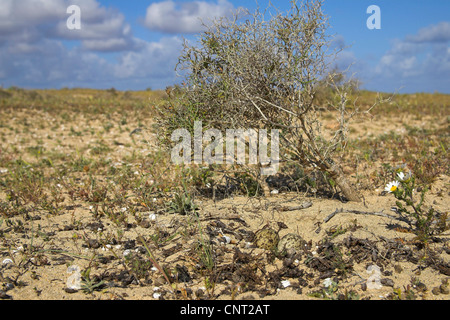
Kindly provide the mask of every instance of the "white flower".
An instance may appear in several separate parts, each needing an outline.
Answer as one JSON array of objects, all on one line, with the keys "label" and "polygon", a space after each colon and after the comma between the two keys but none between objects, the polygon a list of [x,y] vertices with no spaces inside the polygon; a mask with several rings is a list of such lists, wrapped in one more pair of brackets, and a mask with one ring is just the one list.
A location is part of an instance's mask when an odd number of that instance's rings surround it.
[{"label": "white flower", "polygon": [[123,207],[122,209],[121,207],[121,212],[126,212],[127,211],[127,207]]},{"label": "white flower", "polygon": [[323,281],[323,285],[327,288],[333,284],[333,282],[331,278],[327,278]]},{"label": "white flower", "polygon": [[389,183],[388,183],[385,188],[385,192],[386,191],[390,193],[391,193],[397,190],[399,186],[399,182],[397,181],[393,181]]},{"label": "white flower", "polygon": [[411,177],[411,172],[409,172],[406,174],[402,173],[404,172],[399,172],[398,174],[397,172],[397,177],[398,177],[400,181],[404,181],[407,182]]},{"label": "white flower", "polygon": [[149,218],[151,221],[155,221],[156,219],[156,214],[155,213],[151,213],[149,214]]}]

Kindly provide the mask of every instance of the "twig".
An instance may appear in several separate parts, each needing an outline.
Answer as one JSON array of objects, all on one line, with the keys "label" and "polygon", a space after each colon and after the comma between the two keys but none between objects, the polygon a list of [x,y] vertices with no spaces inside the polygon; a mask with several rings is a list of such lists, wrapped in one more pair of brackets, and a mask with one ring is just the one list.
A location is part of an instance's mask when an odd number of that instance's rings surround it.
[{"label": "twig", "polygon": [[201,218],[200,217],[200,221],[204,221],[217,219],[222,220],[238,220],[243,221],[242,217],[241,217],[238,215],[225,216],[219,215],[208,215],[210,216],[205,216]]},{"label": "twig", "polygon": [[292,207],[284,206],[278,206],[274,208],[281,211],[289,211],[300,210],[308,208],[312,206],[312,202],[308,201],[305,202],[301,204],[302,205]]},{"label": "twig", "polygon": [[324,223],[326,223],[331,219],[338,213],[342,213],[342,212],[358,214],[371,215],[380,216],[398,220],[405,222],[408,222],[406,218],[393,216],[385,213],[384,213],[382,209],[380,212],[367,212],[355,210],[344,210],[342,207],[341,209],[337,209],[332,213],[329,215],[324,219]]},{"label": "twig", "polygon": [[157,262],[147,245],[145,241],[142,236],[138,234],[138,237],[140,241],[144,246],[148,254],[148,257],[149,259],[152,263],[162,274],[165,279],[168,283],[169,285],[173,285],[172,284],[166,273]]}]

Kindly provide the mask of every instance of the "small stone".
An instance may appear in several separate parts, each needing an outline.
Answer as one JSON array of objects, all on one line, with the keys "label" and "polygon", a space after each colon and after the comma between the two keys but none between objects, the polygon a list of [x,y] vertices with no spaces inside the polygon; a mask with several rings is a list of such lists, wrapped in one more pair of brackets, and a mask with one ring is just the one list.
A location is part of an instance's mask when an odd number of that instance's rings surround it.
[{"label": "small stone", "polygon": [[5,291],[0,290],[0,299],[7,300],[12,299],[12,297],[4,292]]},{"label": "small stone", "polygon": [[66,293],[72,294],[78,292],[78,290],[76,289],[66,287],[64,290]]},{"label": "small stone", "polygon": [[200,287],[195,293],[196,297],[200,299],[203,298],[204,294],[204,292]]},{"label": "small stone", "polygon": [[99,241],[95,239],[88,239],[87,242],[87,246],[92,249],[98,249],[101,245]]},{"label": "small stone", "polygon": [[151,225],[149,220],[145,219],[144,218],[141,222],[140,220],[139,226],[146,229],[150,227]]},{"label": "small stone", "polygon": [[399,265],[395,265],[394,268],[395,271],[400,274],[403,270],[403,268]]},{"label": "small stone", "polygon": [[394,281],[392,279],[386,278],[384,278],[380,280],[381,284],[387,286],[394,287]]},{"label": "small stone", "polygon": [[439,287],[439,289],[440,293],[445,294],[449,294],[449,290],[448,285],[442,284]]},{"label": "small stone", "polygon": [[158,277],[156,280],[155,278],[154,284],[157,286],[161,286],[165,284],[166,284],[167,281],[166,280],[164,276],[162,276]]},{"label": "small stone", "polygon": [[439,295],[440,293],[440,288],[439,287],[435,287],[432,289],[432,293],[435,295]]},{"label": "small stone", "polygon": [[420,292],[424,292],[428,290],[427,286],[423,283],[422,282],[418,282],[416,285],[417,290]]}]

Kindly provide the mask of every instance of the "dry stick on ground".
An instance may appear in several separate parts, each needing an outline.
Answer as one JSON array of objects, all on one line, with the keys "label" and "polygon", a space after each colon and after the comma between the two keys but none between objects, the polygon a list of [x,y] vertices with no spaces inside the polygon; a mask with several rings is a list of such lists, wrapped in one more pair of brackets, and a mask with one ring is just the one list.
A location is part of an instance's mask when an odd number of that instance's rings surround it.
[{"label": "dry stick on ground", "polygon": [[301,204],[302,205],[290,207],[288,206],[277,206],[274,208],[280,211],[291,211],[300,210],[308,208],[312,206],[312,202],[308,201],[306,201]]},{"label": "dry stick on ground", "polygon": [[141,235],[138,234],[138,238],[139,240],[144,246],[148,254],[148,257],[151,262],[162,274],[165,279],[168,283],[169,285],[173,285],[172,284],[170,280],[165,272],[162,268],[157,262],[147,245],[144,239]]},{"label": "dry stick on ground", "polygon": [[332,213],[329,215],[324,219],[324,223],[326,223],[336,215],[336,214],[344,212],[349,213],[359,214],[368,215],[372,215],[385,217],[398,220],[409,223],[409,221],[403,217],[399,217],[383,213],[383,209],[379,212],[367,212],[355,210],[344,210],[342,207],[341,209],[337,209]]}]

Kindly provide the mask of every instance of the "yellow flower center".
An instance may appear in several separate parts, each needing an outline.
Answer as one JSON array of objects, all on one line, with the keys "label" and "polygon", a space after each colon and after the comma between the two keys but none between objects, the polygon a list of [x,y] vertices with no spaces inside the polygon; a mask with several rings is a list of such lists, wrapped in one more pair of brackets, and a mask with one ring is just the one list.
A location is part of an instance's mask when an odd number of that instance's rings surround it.
[{"label": "yellow flower center", "polygon": [[392,185],[390,189],[391,192],[395,191],[397,188],[397,186],[396,185]]}]

